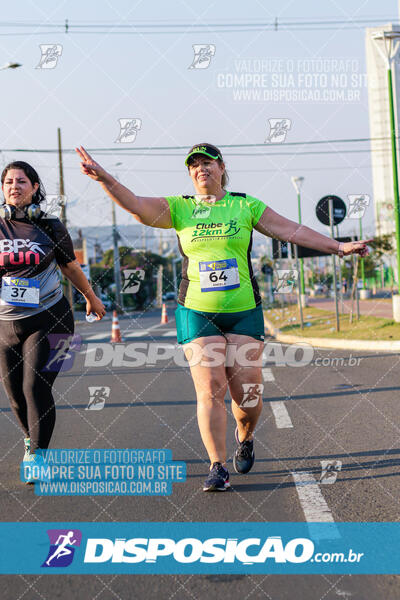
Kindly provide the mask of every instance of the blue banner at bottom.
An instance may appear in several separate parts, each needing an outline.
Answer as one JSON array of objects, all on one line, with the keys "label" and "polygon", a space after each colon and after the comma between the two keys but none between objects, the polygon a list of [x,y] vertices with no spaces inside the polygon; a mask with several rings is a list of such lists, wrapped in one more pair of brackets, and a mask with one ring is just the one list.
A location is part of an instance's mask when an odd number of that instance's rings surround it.
[{"label": "blue banner at bottom", "polygon": [[223,574],[263,574],[396,574],[400,573],[400,523],[304,523],[216,522],[194,523],[114,522],[28,523],[0,523],[0,574]]}]

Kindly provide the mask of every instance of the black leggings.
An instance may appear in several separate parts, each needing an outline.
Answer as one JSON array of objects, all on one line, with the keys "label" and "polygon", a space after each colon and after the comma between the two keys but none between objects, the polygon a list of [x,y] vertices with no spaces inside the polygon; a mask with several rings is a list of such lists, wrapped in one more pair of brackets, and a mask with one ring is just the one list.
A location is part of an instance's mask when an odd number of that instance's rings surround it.
[{"label": "black leggings", "polygon": [[0,320],[0,371],[4,387],[12,408],[26,436],[31,438],[31,451],[48,448],[55,423],[55,407],[52,391],[52,386],[62,366],[62,358],[55,360],[56,356],[67,350],[74,330],[74,321],[68,301],[64,298],[48,309],[36,315],[12,321]]}]

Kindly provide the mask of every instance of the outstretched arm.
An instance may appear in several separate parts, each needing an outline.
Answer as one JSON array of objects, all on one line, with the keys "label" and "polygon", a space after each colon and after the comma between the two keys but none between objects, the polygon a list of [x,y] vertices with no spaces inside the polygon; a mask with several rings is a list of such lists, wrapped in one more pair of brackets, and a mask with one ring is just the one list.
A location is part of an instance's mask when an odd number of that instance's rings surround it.
[{"label": "outstretched arm", "polygon": [[343,255],[348,255],[356,253],[364,256],[368,254],[367,244],[373,240],[364,240],[355,242],[341,243],[310,228],[285,218],[274,211],[267,206],[255,227],[256,230],[265,235],[285,241],[291,242],[305,247],[314,249],[331,254],[343,253]]},{"label": "outstretched arm", "polygon": [[146,225],[159,228],[173,228],[168,201],[163,197],[144,197],[136,195],[118,181],[95,161],[92,158],[86,150],[82,147],[75,149],[81,160],[81,171],[94,180],[99,182],[105,191],[111,198],[117,204],[127,211],[131,213],[136,220]]}]

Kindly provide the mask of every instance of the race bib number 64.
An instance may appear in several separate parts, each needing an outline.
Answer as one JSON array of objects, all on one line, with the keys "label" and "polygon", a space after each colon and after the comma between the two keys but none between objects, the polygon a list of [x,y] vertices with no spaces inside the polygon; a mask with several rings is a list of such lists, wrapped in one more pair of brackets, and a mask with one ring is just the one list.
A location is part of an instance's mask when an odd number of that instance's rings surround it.
[{"label": "race bib number 64", "polygon": [[202,292],[217,291],[224,291],[234,289],[240,287],[239,272],[236,258],[227,259],[218,261],[200,261],[199,264],[200,284]]}]

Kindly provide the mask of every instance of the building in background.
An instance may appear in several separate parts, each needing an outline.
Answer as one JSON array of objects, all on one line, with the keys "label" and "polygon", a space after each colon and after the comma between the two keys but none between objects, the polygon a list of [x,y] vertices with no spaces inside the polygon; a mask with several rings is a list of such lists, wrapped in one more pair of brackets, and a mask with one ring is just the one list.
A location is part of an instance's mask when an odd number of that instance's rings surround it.
[{"label": "building in background", "polygon": [[88,262],[86,238],[82,236],[82,232],[79,228],[77,237],[72,239],[74,250],[75,255],[83,270],[87,278],[90,279],[90,274]]},{"label": "building in background", "polygon": [[[400,26],[388,24],[383,27],[379,26],[366,29],[366,51],[369,115],[371,146],[371,158],[373,182],[373,195],[376,235],[395,233],[393,180],[389,104],[387,71],[388,67],[373,38],[373,34],[380,31],[391,31],[400,32]],[[399,132],[400,86],[400,63],[395,62],[393,72],[393,91],[395,107],[396,125],[396,136],[398,141]]]}]

